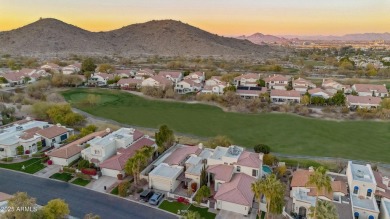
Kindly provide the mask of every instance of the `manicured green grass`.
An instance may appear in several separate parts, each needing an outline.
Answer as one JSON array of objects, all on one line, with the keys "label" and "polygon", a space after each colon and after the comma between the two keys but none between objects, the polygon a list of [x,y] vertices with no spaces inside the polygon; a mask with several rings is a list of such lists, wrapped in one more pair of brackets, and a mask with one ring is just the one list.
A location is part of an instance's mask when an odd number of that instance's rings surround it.
[{"label": "manicured green grass", "polygon": [[[28,173],[33,174],[45,168],[45,165],[41,163],[41,159],[39,158],[32,158],[32,159],[22,162],[18,163],[6,164],[0,163],[0,168],[4,168],[18,171]],[[22,168],[24,165],[25,169],[23,171]]]},{"label": "manicured green grass", "polygon": [[170,212],[176,214],[178,213],[178,210],[187,210],[189,207],[189,205],[188,205],[174,201],[170,202],[166,200],[164,200],[159,206],[159,208]]},{"label": "manicured green grass", "polygon": [[118,190],[118,186],[116,186],[111,192],[111,194],[118,195],[119,194]]},{"label": "manicured green grass", "polygon": [[[267,144],[271,146],[272,151],[287,154],[339,157],[354,159],[389,162],[390,152],[388,145],[388,139],[390,139],[390,122],[362,121],[332,121],[308,118],[287,114],[272,113],[250,114],[233,113],[223,112],[220,108],[202,104],[191,104],[150,100],[124,92],[115,90],[89,89],[73,89],[62,93],[68,102],[93,115],[111,119],[123,123],[139,126],[157,128],[162,124],[166,124],[177,132],[191,134],[203,137],[212,137],[218,135],[225,135],[230,137],[236,144],[249,147],[259,143]],[[77,103],[87,97],[91,93],[101,96],[100,102],[95,106],[83,106]]]},{"label": "manicured green grass", "polygon": [[90,180],[86,180],[79,178],[77,178],[70,183],[78,185],[82,186],[85,186],[90,183]]},{"label": "manicured green grass", "polygon": [[66,182],[70,181],[73,177],[72,174],[64,172],[62,173],[56,173],[51,176],[50,177],[50,178],[60,180]]},{"label": "manicured green grass", "polygon": [[216,216],[217,215],[211,212],[208,212],[208,208],[197,207],[193,205],[192,204],[188,210],[191,211],[196,211],[200,214],[201,218],[208,219],[214,219]]}]

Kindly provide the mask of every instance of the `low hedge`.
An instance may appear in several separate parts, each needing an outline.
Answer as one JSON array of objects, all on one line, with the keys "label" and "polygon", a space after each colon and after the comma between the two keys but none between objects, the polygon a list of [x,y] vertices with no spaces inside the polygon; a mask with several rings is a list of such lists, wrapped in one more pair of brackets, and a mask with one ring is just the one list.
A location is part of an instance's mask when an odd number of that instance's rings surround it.
[{"label": "low hedge", "polygon": [[95,169],[89,168],[85,168],[80,171],[83,173],[89,175],[93,175],[93,176],[97,174],[97,170]]},{"label": "low hedge", "polygon": [[29,155],[22,155],[21,158],[24,159],[28,159],[29,157]]},{"label": "low hedge", "polygon": [[67,167],[63,167],[63,171],[66,172],[71,173],[75,173],[76,171],[76,169],[75,168]]},{"label": "low hedge", "polygon": [[33,154],[32,153],[32,157],[37,157],[38,158],[43,156],[43,153],[38,152]]},{"label": "low hedge", "polygon": [[43,157],[41,160],[42,163],[45,163],[51,158],[47,157]]},{"label": "low hedge", "polygon": [[13,157],[9,157],[7,158],[0,159],[3,161],[6,162],[12,162],[13,161]]}]

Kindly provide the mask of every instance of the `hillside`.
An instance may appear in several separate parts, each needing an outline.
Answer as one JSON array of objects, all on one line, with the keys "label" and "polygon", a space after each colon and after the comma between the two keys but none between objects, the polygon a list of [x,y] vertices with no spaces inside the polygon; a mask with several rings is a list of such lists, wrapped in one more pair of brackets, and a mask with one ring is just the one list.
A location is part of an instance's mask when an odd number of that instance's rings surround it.
[{"label": "hillside", "polygon": [[185,55],[221,55],[228,56],[247,55],[264,56],[273,51],[274,49],[268,46],[263,46],[255,45],[249,41],[219,36],[181,22],[170,20],[152,21],[144,23],[130,25],[116,30],[105,32],[91,32],[63,22],[55,19],[40,19],[40,20],[15,30],[0,32],[0,52],[9,54],[26,55],[64,55],[72,53],[79,54],[110,55],[110,54],[133,55],[164,55],[168,56]]},{"label": "hillside", "polygon": [[289,40],[284,38],[271,35],[267,35],[260,33],[256,33],[249,36],[245,36],[245,35],[237,37],[237,39],[246,40],[248,40],[253,43],[261,45],[263,44],[278,43],[285,43],[289,42]]}]

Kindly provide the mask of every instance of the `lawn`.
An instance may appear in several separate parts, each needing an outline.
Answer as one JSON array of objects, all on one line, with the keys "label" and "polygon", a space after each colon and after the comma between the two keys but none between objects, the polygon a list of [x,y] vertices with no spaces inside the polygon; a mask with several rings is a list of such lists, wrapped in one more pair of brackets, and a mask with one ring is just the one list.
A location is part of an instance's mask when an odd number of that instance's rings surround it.
[{"label": "lawn", "polygon": [[201,218],[208,219],[214,219],[216,216],[216,214],[209,212],[208,213],[208,208],[205,208],[197,207],[193,205],[192,204],[188,210],[192,211],[196,211],[200,214]]},{"label": "lawn", "polygon": [[73,177],[71,173],[68,173],[64,172],[62,173],[56,173],[51,176],[50,177],[50,178],[60,180],[66,182],[70,181]]},{"label": "lawn", "polygon": [[189,205],[188,205],[174,201],[170,202],[166,200],[164,200],[159,206],[159,208],[170,212],[176,214],[178,213],[178,210],[187,210],[189,207]]},{"label": "lawn", "polygon": [[82,186],[86,186],[89,182],[90,184],[90,180],[86,180],[79,178],[77,178],[70,183]]},{"label": "lawn", "polygon": [[111,194],[118,195],[119,194],[118,190],[118,186],[116,186],[111,192]]},{"label": "lawn", "polygon": [[[272,113],[250,114],[233,113],[223,112],[220,108],[202,104],[191,104],[150,100],[124,92],[115,90],[83,89],[74,89],[63,92],[64,97],[74,106],[94,115],[111,119],[123,123],[144,127],[158,128],[161,124],[166,124],[177,132],[190,134],[202,137],[212,137],[218,135],[228,135],[236,144],[251,148],[254,144],[262,143],[270,145],[274,152],[289,154],[338,157],[353,159],[389,162],[390,152],[388,145],[388,139],[390,139],[390,122],[362,121],[332,121],[308,118],[287,114]],[[101,96],[100,101],[96,106],[85,106],[77,104],[91,93]]]},{"label": "lawn", "polygon": [[[18,163],[6,164],[0,163],[0,168],[4,168],[18,171],[28,173],[33,174],[45,168],[45,167],[44,163],[43,165],[40,158],[32,158],[32,159]],[[22,168],[24,165],[25,169],[23,170]]]}]

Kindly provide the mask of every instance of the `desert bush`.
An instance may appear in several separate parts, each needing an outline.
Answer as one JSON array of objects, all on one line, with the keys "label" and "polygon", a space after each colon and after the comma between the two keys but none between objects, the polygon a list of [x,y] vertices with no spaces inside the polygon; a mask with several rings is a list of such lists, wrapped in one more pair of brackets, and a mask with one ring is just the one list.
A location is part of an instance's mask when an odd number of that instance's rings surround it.
[{"label": "desert bush", "polygon": [[76,175],[75,173],[76,177],[86,180],[90,180],[93,178],[91,176],[86,174],[80,173],[76,173]]},{"label": "desert bush", "polygon": [[129,191],[128,191],[131,185],[131,183],[130,182],[126,180],[126,181],[121,182],[118,186],[118,192],[119,196],[124,197],[128,196],[129,195]]},{"label": "desert bush", "polygon": [[162,98],[164,97],[164,93],[165,93],[163,89],[161,88],[146,86],[141,89],[141,92],[145,95],[157,98]]}]

